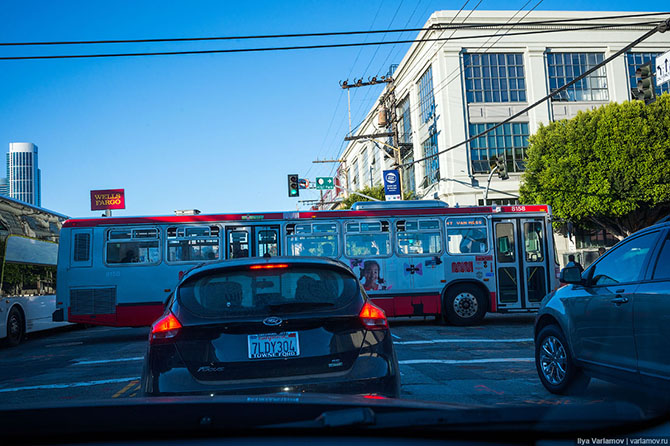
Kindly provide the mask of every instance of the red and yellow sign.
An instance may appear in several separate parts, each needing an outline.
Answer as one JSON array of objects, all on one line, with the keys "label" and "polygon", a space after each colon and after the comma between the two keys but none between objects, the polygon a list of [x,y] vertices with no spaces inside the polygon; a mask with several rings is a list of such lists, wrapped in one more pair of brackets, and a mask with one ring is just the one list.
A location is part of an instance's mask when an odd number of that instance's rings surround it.
[{"label": "red and yellow sign", "polygon": [[125,202],[124,189],[114,189],[110,190],[94,190],[90,191],[91,203],[91,210],[93,211],[98,210],[125,209]]}]

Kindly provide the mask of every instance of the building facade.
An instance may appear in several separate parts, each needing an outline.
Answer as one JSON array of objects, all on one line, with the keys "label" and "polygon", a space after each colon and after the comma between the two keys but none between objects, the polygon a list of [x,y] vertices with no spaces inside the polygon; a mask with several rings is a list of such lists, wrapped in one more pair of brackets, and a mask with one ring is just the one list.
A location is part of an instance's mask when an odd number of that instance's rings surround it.
[{"label": "building facade", "polygon": [[7,163],[9,193],[9,197],[37,206],[41,206],[41,173],[38,167],[38,150],[37,146],[31,143],[10,143]]},{"label": "building facade", "polygon": [[[421,199],[440,199],[452,206],[484,205],[489,171],[498,158],[504,158],[510,179],[502,181],[494,174],[488,192],[488,204],[518,204],[521,176],[524,171],[528,138],[543,124],[574,117],[578,111],[592,109],[608,103],[631,100],[631,87],[636,87],[635,68],[670,49],[667,34],[656,34],[561,93],[489,133],[466,144],[461,143],[492,127],[561,87],[638,38],[654,26],[640,23],[661,18],[620,18],[632,13],[618,12],[576,12],[534,11],[523,17],[513,11],[436,11],[429,19],[417,39],[451,38],[449,40],[416,42],[410,48],[393,74],[394,82],[389,84],[354,135],[396,133],[398,138],[382,138],[390,146],[397,140],[399,156],[404,167],[401,172],[404,190]],[[379,141],[357,140],[347,144],[339,171],[347,174],[339,179],[355,190],[371,183],[381,184],[381,171],[393,165],[394,159]],[[561,252],[597,251],[599,244],[611,243],[605,235],[576,234],[558,243]],[[392,125],[381,126],[378,117],[384,108]],[[412,163],[446,149],[450,149],[436,157]],[[670,91],[668,84],[657,88],[657,94]],[[450,25],[469,25],[456,31],[446,28]],[[586,22],[573,20],[590,17],[599,19]],[[579,248],[579,237],[583,237],[586,248]],[[381,168],[367,169],[372,163]],[[382,104],[395,104],[392,110]]]}]

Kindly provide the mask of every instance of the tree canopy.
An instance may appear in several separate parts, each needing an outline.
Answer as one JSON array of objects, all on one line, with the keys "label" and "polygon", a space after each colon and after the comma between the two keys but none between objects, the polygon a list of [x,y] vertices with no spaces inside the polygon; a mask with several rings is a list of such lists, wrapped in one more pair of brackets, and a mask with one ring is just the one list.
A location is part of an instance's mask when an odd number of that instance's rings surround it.
[{"label": "tree canopy", "polygon": [[[364,194],[378,199],[382,201],[385,201],[384,185],[377,185],[379,186],[370,187],[368,186],[358,191]],[[360,201],[373,201],[358,194],[351,193],[341,202],[340,207],[342,209],[350,209],[353,204]]]},{"label": "tree canopy", "polygon": [[670,95],[664,94],[653,103],[647,106],[641,101],[608,104],[591,111],[581,112],[573,119],[557,121],[541,127],[530,137],[526,167],[520,190],[520,198],[523,203],[545,203],[551,205],[555,216],[584,228],[604,228],[616,236],[622,238],[653,223],[670,212]]}]

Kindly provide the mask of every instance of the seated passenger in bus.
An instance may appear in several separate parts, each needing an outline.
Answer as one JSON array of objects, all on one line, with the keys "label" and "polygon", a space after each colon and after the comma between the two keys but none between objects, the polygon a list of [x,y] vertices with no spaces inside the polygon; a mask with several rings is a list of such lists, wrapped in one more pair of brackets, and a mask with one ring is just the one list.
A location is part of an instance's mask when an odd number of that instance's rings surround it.
[{"label": "seated passenger in bus", "polygon": [[128,248],[124,256],[121,260],[120,263],[134,263],[138,262],[138,258],[137,254],[133,248]]}]

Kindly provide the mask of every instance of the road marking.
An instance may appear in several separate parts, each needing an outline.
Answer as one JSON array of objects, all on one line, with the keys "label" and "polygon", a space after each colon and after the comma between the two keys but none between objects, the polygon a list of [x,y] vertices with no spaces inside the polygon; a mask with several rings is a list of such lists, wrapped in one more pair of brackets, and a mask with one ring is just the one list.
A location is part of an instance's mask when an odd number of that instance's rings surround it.
[{"label": "road marking", "polygon": [[63,343],[49,344],[45,345],[45,347],[65,347],[78,345],[82,345],[83,343],[83,341],[78,341],[76,342],[67,342]]},{"label": "road marking", "polygon": [[393,338],[397,339],[401,339],[401,337],[392,333],[393,334],[391,334]]},{"label": "road marking", "polygon": [[145,358],[143,357],[133,357],[129,358],[110,359],[106,360],[97,360],[79,361],[74,363],[74,365],[81,365],[98,364],[116,362],[135,361],[142,360]]},{"label": "road marking", "polygon": [[486,358],[484,359],[454,360],[438,359],[429,359],[407,360],[399,361],[399,365],[427,364],[467,364],[486,363],[509,362],[533,362],[535,358]]},{"label": "road marking", "polygon": [[117,398],[132,387],[136,385],[137,385],[137,381],[134,380],[129,383],[119,391],[111,397],[113,398]]},{"label": "road marking", "polygon": [[394,342],[394,344],[399,345],[421,345],[428,344],[451,343],[513,343],[532,342],[535,340],[532,338],[517,338],[515,339],[434,339],[430,340],[410,341],[402,341]]},{"label": "road marking", "polygon": [[139,377],[130,377],[124,378],[103,380],[57,384],[50,384],[30,386],[0,389],[0,393],[28,390],[57,389],[77,387],[93,386],[97,385],[115,383],[139,380]]}]

